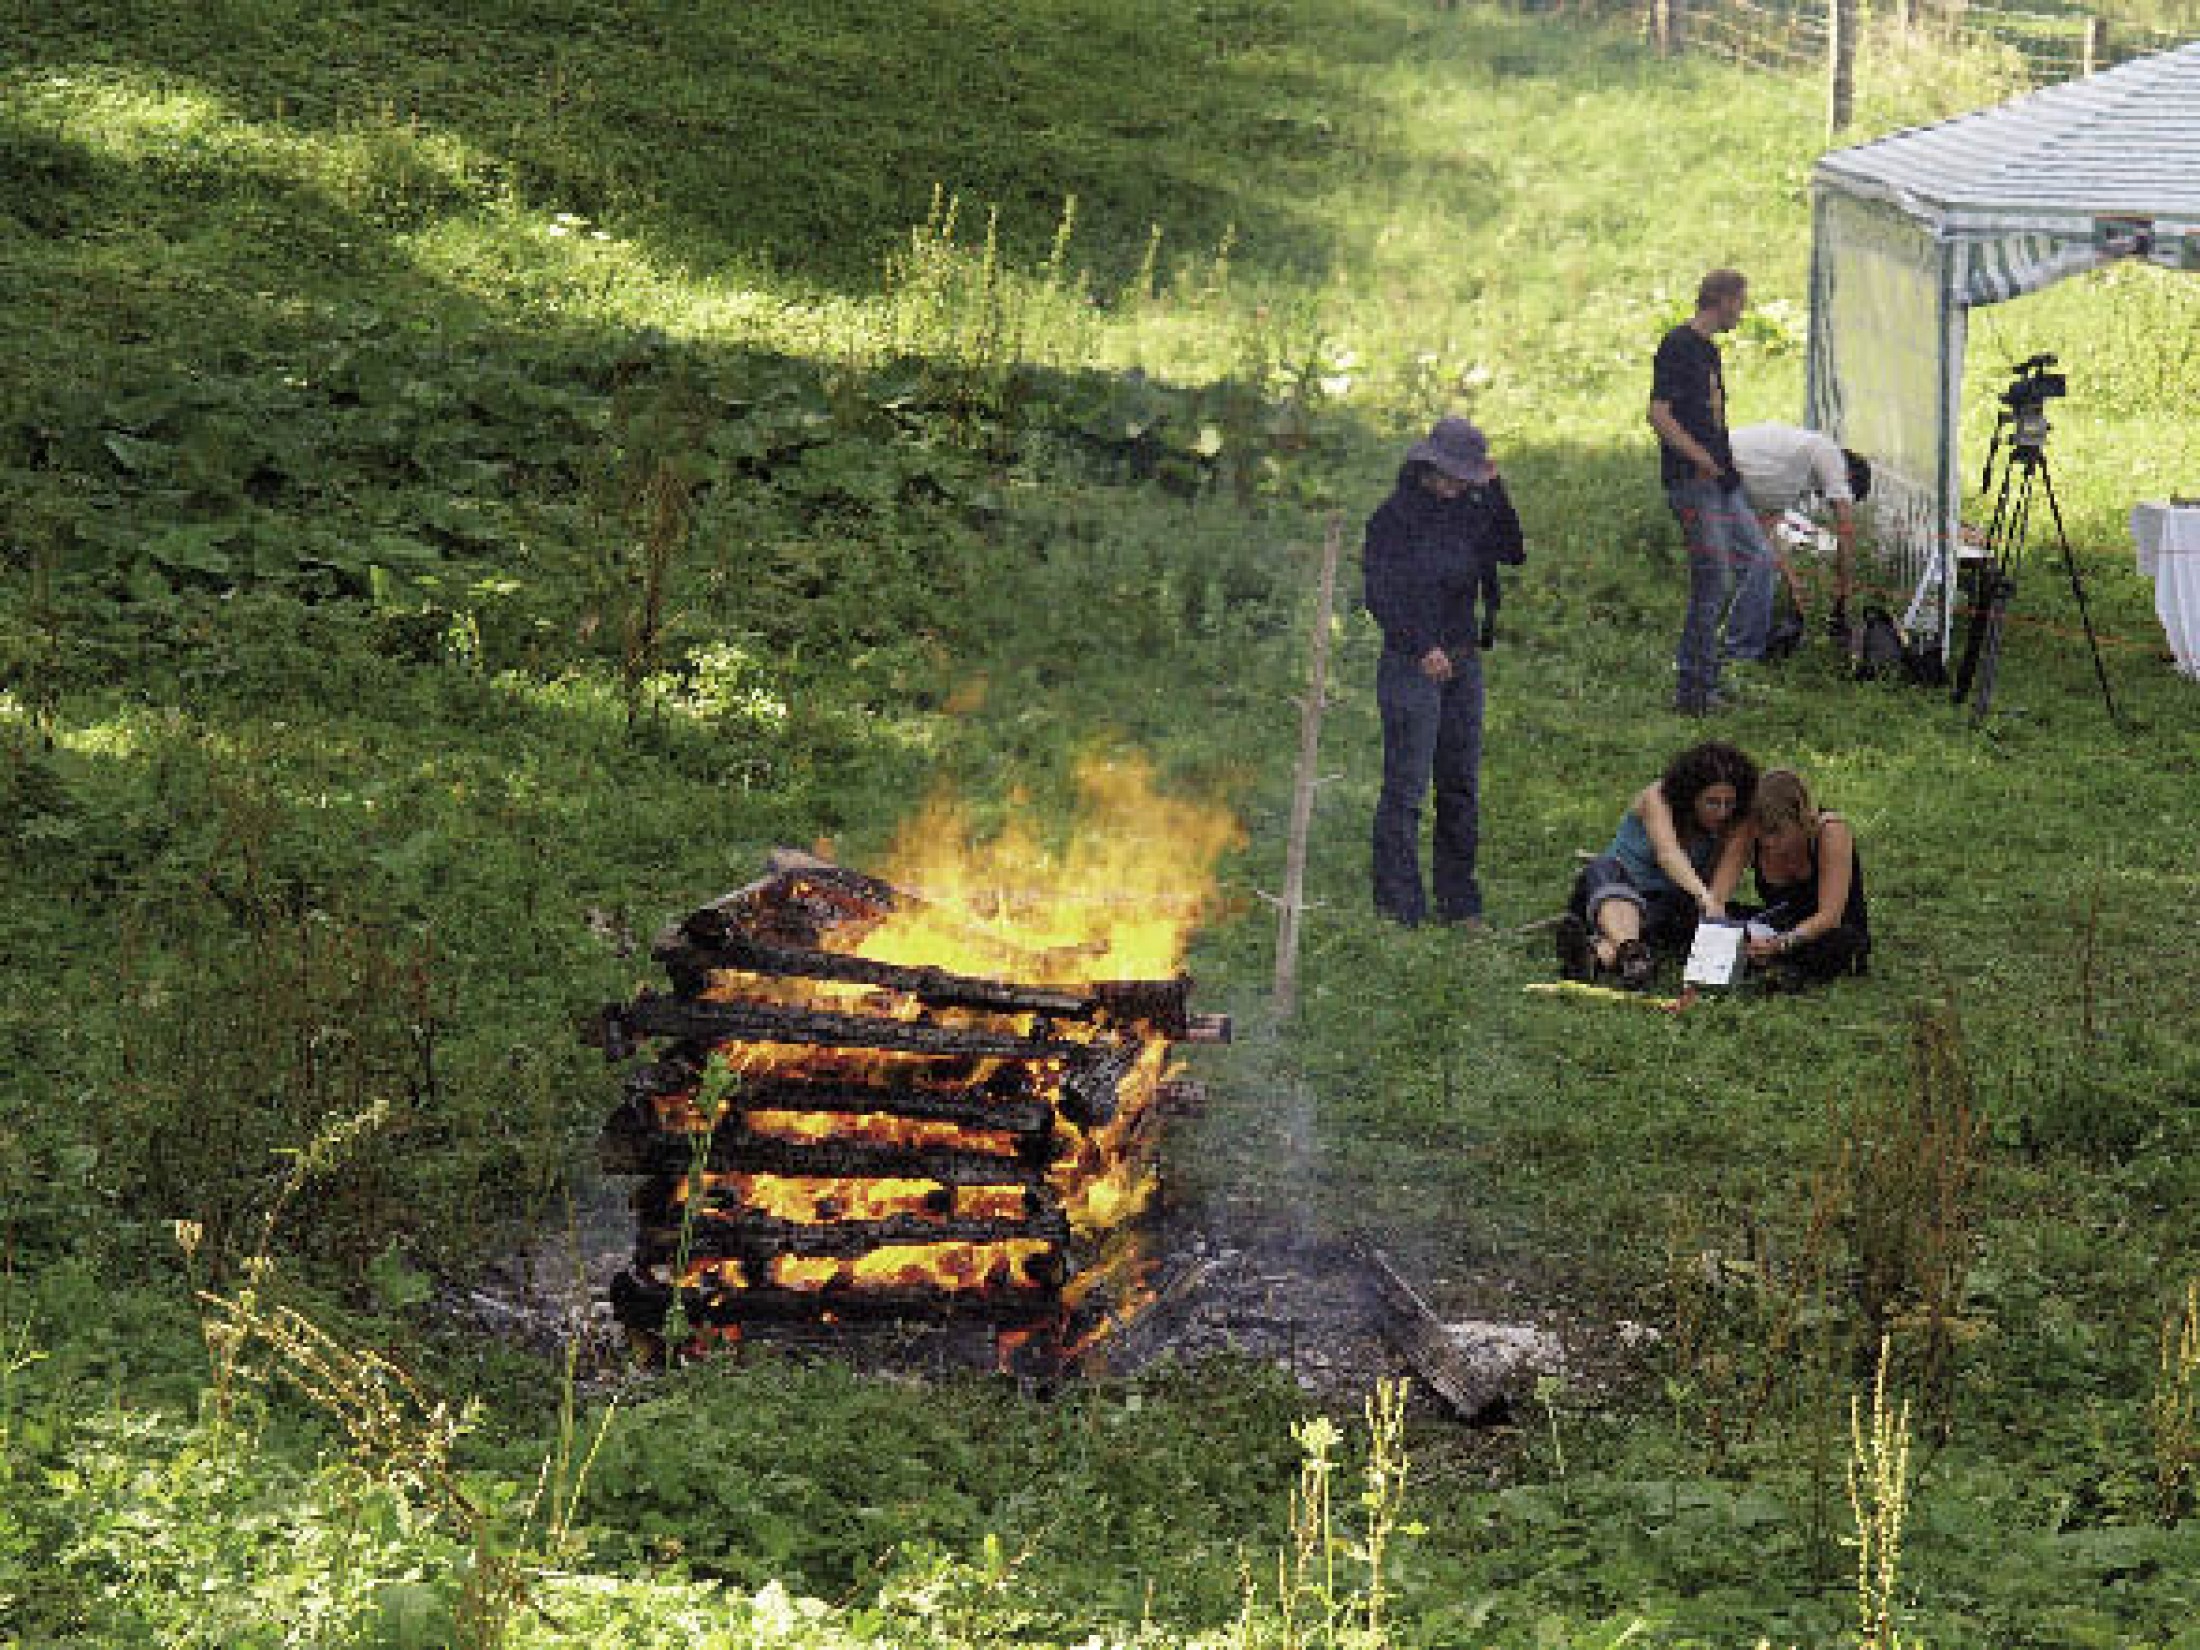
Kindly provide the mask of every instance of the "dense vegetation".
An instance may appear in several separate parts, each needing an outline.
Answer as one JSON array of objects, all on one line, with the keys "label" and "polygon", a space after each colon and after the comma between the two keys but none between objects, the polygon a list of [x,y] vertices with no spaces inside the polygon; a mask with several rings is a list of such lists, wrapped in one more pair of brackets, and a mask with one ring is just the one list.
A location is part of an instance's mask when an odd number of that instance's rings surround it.
[{"label": "dense vegetation", "polygon": [[[0,62],[0,478],[8,561],[0,618],[0,834],[9,987],[0,1003],[0,1644],[1286,1643],[1268,1582],[1301,1454],[1302,1398],[1269,1371],[1203,1367],[1036,1401],[984,1382],[928,1391],[766,1361],[652,1379],[607,1424],[557,1366],[460,1332],[440,1302],[488,1253],[559,1223],[611,1089],[571,1018],[647,975],[618,941],[749,876],[769,844],[827,837],[859,865],[941,784],[987,824],[1019,805],[1063,832],[1080,755],[1138,752],[1168,789],[1238,809],[1248,840],[1192,966],[1243,1040],[1200,1061],[1215,1101],[1180,1155],[1187,1193],[1381,1239],[1448,1305],[1537,1316],[1581,1356],[1515,1435],[1422,1428],[1384,1635],[1407,1644],[1814,1643],[1855,1632],[1848,1418],[1884,1340],[1917,1437],[1898,1598],[1931,1644],[2190,1644],[2200,1609],[2195,1358],[2160,1340],[2200,1268],[2194,1012],[2191,686],[2170,675],[2121,528],[2132,499],[2196,490],[2200,291],[2159,270],[2113,270],[1983,318],[1974,335],[1974,417],[2008,358],[2056,348],[2073,374],[2057,460],[2129,727],[2107,725],[2059,582],[2028,578],[1993,729],[1975,733],[1933,696],[1847,682],[1818,648],[1755,690],[1732,736],[1806,769],[1860,827],[1884,940],[1875,975],[1815,1000],[1716,1005],[1679,1018],[1531,996],[1571,860],[1690,728],[1663,712],[1680,592],[1640,411],[1648,348],[1709,264],[1749,269],[1758,302],[1728,351],[1741,420],[1796,410],[1816,88],[1647,56],[1626,26],[1383,0],[1052,0],[1031,6],[798,4],[353,5],[238,0],[25,11]],[[1413,430],[1458,406],[1493,432],[1532,540],[1493,665],[1484,853],[1498,933],[1396,933],[1364,912],[1364,832],[1376,771],[1368,621],[1342,617],[1299,1022],[1271,1026],[1262,999],[1313,567],[1326,513],[1370,508]],[[1882,53],[1870,129],[1998,96],[1992,62]],[[1281,1095],[1312,1097],[1312,1148],[1285,1127]],[[316,1399],[265,1372],[318,1367]]]}]

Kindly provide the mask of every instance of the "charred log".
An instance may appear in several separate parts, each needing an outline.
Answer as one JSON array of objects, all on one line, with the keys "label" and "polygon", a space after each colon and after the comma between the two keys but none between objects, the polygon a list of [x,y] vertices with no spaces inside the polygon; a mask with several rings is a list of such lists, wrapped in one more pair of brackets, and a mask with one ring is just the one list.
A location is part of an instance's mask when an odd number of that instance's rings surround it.
[{"label": "charred log", "polygon": [[730,968],[757,974],[872,985],[905,993],[930,1006],[967,1008],[1004,1013],[1037,1013],[1055,1017],[1146,1025],[1164,1037],[1181,1038],[1189,1028],[1187,1009],[1190,981],[1186,977],[1149,981],[1110,981],[1085,984],[1022,984],[957,973],[934,967],[896,964],[821,950],[770,945],[734,929],[710,947],[694,946],[693,956],[681,959],[703,969]]},{"label": "charred log", "polygon": [[1135,1069],[1143,1048],[1138,1044],[1089,1051],[1065,1076],[1060,1087],[1060,1112],[1066,1119],[1082,1128],[1094,1128],[1112,1121],[1117,1114],[1120,1085]]},{"label": "charred log", "polygon": [[1020,985],[928,967],[900,965],[826,951],[770,946],[740,933],[729,935],[710,958],[708,966],[742,970],[757,974],[872,985],[906,993],[931,1006],[972,1008],[1005,1013],[1035,1012],[1070,1017],[1087,1017],[1099,1009],[1098,999],[1070,988]]},{"label": "charred log", "polygon": [[759,1003],[700,1001],[644,990],[630,1004],[606,1006],[602,1014],[607,1029],[615,1024],[629,1047],[637,1037],[659,1037],[702,1044],[745,1042],[864,1049],[924,1055],[1076,1060],[1087,1053],[1088,1045],[1072,1041],[1040,1038]]},{"label": "charred log", "polygon": [[[704,1165],[707,1172],[744,1172],[803,1177],[870,1177],[928,1179],[952,1185],[1042,1185],[1057,1151],[1051,1142],[1007,1156],[969,1150],[915,1148],[837,1141],[799,1145],[721,1126],[714,1137]],[[680,1176],[688,1172],[691,1161],[689,1138],[683,1135],[612,1135],[608,1129],[599,1142],[599,1158],[606,1174]]]},{"label": "charred log", "polygon": [[[913,1120],[947,1122],[978,1129],[1019,1134],[1043,1133],[1055,1126],[1055,1108],[1042,1098],[1006,1097],[1000,1092],[1018,1085],[1003,1084],[957,1090],[826,1082],[775,1077],[745,1080],[728,1102],[734,1112],[765,1111],[812,1112],[889,1116]],[[663,1062],[629,1078],[629,1094],[644,1102],[692,1092],[698,1080],[693,1067]]]},{"label": "charred log", "polygon": [[783,867],[689,915],[663,932],[652,947],[660,959],[684,943],[711,948],[722,935],[740,930],[774,943],[803,947],[816,946],[827,933],[851,925],[866,929],[893,912],[914,903],[885,881],[824,862],[793,864],[782,861]]},{"label": "charred log", "polygon": [[1378,1310],[1383,1334],[1460,1420],[1471,1423],[1502,1419],[1512,1396],[1505,1381],[1463,1357],[1443,1322],[1378,1249],[1364,1245],[1359,1251],[1366,1288]]},{"label": "charred log", "polygon": [[[1028,1221],[965,1219],[932,1220],[913,1215],[880,1220],[811,1224],[748,1214],[697,1217],[686,1235],[686,1253],[690,1259],[736,1258],[748,1263],[787,1256],[856,1259],[884,1245],[923,1245],[943,1243],[995,1243],[1029,1240],[1067,1246],[1070,1234],[1067,1220],[1057,1210]],[[637,1235],[636,1263],[643,1266],[669,1264],[681,1252],[682,1232],[676,1225],[644,1225]]]}]

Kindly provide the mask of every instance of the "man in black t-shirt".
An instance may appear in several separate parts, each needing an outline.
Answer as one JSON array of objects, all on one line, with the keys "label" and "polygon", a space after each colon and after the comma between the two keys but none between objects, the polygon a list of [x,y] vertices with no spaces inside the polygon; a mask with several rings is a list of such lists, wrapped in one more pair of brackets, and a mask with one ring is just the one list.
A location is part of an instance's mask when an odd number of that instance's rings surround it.
[{"label": "man in black t-shirt", "polygon": [[1726,659],[1761,660],[1771,622],[1776,563],[1747,499],[1730,450],[1722,363],[1715,337],[1737,324],[1746,304],[1746,279],[1736,272],[1718,269],[1702,278],[1694,316],[1665,335],[1655,357],[1648,419],[1660,440],[1660,478],[1688,546],[1689,601],[1676,660],[1675,710],[1699,716],[1724,705],[1718,689],[1722,626]]}]

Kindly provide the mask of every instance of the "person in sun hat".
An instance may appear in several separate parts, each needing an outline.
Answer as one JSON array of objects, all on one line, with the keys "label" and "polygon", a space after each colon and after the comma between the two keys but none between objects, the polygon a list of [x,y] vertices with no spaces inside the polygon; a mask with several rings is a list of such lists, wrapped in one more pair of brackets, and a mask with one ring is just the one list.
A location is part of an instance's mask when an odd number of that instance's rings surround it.
[{"label": "person in sun hat", "polygon": [[[1365,602],[1383,634],[1376,689],[1382,729],[1383,777],[1372,832],[1373,896],[1377,913],[1410,927],[1427,919],[1431,903],[1420,874],[1419,831],[1423,798],[1434,788],[1433,912],[1439,922],[1480,926],[1483,902],[1476,871],[1484,687],[1479,653],[1494,641],[1498,567],[1524,561],[1522,527],[1480,430],[1464,418],[1446,417],[1408,450],[1390,495],[1367,522],[1364,544]],[[1478,595],[1485,611],[1477,624]]]}]

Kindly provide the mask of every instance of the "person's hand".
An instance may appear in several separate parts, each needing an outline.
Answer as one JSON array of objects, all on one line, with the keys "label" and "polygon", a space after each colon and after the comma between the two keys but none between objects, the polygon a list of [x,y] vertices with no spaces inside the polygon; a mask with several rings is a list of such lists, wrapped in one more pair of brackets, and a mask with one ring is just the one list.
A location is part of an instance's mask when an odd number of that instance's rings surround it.
[{"label": "person's hand", "polygon": [[1419,660],[1419,668],[1426,677],[1434,682],[1445,683],[1451,680],[1454,674],[1454,667],[1447,653],[1440,647],[1433,647]]},{"label": "person's hand", "polygon": [[1782,954],[1785,948],[1779,935],[1768,938],[1749,938],[1745,943],[1746,954],[1754,961],[1765,961]]},{"label": "person's hand", "polygon": [[1699,906],[1702,919],[1711,922],[1721,922],[1725,920],[1723,902],[1707,890],[1699,899]]},{"label": "person's hand", "polygon": [[1716,482],[1722,478],[1722,471],[1718,464],[1707,455],[1693,460],[1697,477],[1702,480]]}]

